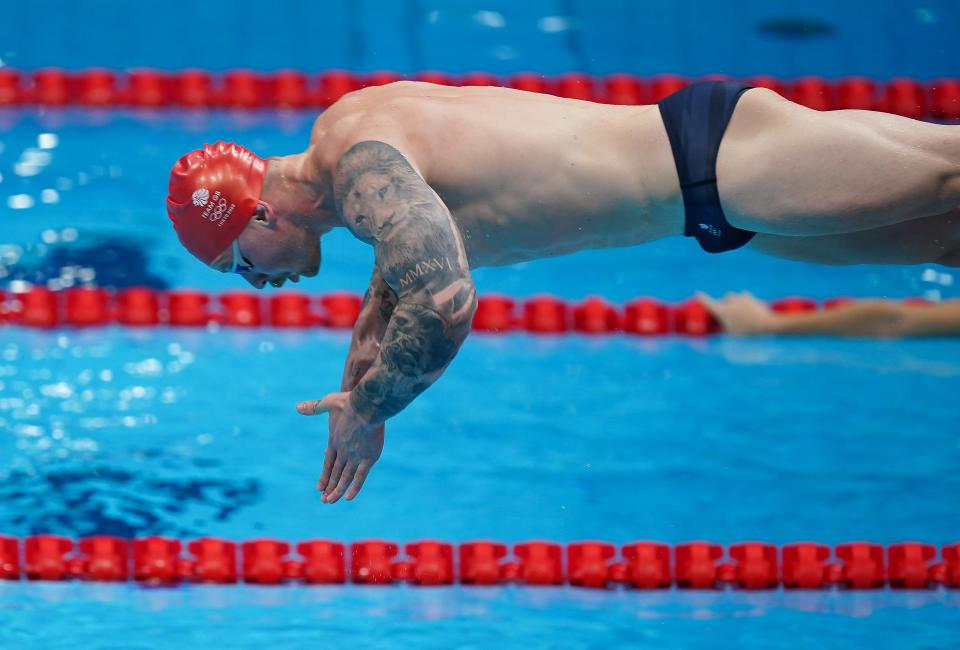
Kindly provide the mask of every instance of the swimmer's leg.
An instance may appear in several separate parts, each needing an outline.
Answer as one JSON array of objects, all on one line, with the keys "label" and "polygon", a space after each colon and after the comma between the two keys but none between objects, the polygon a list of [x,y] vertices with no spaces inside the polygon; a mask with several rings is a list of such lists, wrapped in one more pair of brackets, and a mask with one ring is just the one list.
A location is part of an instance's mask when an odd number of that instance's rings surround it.
[{"label": "swimmer's leg", "polygon": [[944,214],[919,218],[873,229],[829,235],[811,236],[791,236],[758,234],[749,241],[748,247],[759,252],[778,257],[813,263],[833,265],[862,264],[904,264],[935,263],[955,267],[960,265],[960,209]]},{"label": "swimmer's leg", "polygon": [[960,126],[931,124],[879,112],[852,110],[819,112],[794,104],[763,88],[746,92],[738,104],[719,149],[717,164],[718,189],[724,211],[731,225],[744,229],[780,235],[824,235],[868,230],[922,217],[946,213],[960,206]]}]

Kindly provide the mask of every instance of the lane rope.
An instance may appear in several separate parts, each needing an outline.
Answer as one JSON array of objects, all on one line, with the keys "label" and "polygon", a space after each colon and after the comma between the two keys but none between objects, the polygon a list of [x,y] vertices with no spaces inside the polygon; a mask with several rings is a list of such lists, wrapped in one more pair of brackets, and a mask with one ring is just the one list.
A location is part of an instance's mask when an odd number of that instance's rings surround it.
[{"label": "lane rope", "polygon": [[[99,68],[73,71],[53,67],[27,71],[0,67],[0,107],[31,106],[54,107],[77,106],[106,108],[267,109],[325,108],[347,93],[368,86],[376,86],[407,78],[447,85],[472,86],[501,86],[608,104],[633,105],[654,103],[696,80],[668,74],[646,78],[627,74],[613,74],[601,77],[572,73],[551,77],[533,73],[520,73],[505,77],[479,72],[458,76],[429,71],[407,76],[387,71],[363,74],[334,70],[314,74],[295,70],[267,72],[239,69],[218,73],[195,69],[170,72],[150,69],[124,71]],[[960,80],[952,78],[924,81],[901,77],[883,81],[854,76],[833,81],[813,75],[787,81],[768,76],[754,76],[743,80],[756,86],[769,88],[798,103],[817,110],[859,109],[883,111],[917,119],[960,120]],[[724,78],[721,74],[706,78]]]},{"label": "lane rope", "polygon": [[74,540],[57,535],[35,535],[22,539],[0,535],[0,580],[77,580],[100,582],[182,583],[337,584],[494,585],[512,583],[523,585],[566,585],[604,589],[619,585],[636,589],[765,589],[786,588],[909,589],[960,588],[960,541],[940,547],[916,541],[887,545],[858,541],[831,546],[807,541],[778,546],[752,541],[723,546],[705,540],[670,545],[642,540],[618,547],[603,541],[582,541],[564,545],[547,541],[528,541],[510,545],[494,541],[472,541],[456,544],[428,539],[402,545],[390,541],[368,540],[348,544],[319,538],[294,544],[274,539],[255,539],[239,543],[207,536],[187,542],[156,536],[132,539],[101,535]]},{"label": "lane rope", "polygon": [[[361,308],[362,296],[349,292],[336,292],[315,296],[293,291],[281,291],[265,297],[253,291],[233,291],[217,294],[187,289],[162,291],[141,287],[129,287],[116,292],[94,287],[74,287],[57,291],[36,285],[25,291],[7,294],[0,290],[0,324],[46,329],[61,327],[99,327],[115,324],[133,327],[170,326],[174,327],[301,328],[319,327],[337,329],[352,329]],[[618,307],[603,298],[594,296],[572,303],[553,296],[542,295],[520,300],[501,295],[490,294],[479,297],[472,331],[488,333],[525,332],[535,334],[628,334],[642,336],[678,335],[702,336],[721,332],[720,323],[703,304],[694,299],[671,305],[645,296]],[[853,300],[846,297],[826,299],[822,305],[810,298],[788,297],[771,302],[772,310],[781,313],[794,313],[833,308]],[[915,305],[931,304],[920,298],[908,298],[904,302]]]}]

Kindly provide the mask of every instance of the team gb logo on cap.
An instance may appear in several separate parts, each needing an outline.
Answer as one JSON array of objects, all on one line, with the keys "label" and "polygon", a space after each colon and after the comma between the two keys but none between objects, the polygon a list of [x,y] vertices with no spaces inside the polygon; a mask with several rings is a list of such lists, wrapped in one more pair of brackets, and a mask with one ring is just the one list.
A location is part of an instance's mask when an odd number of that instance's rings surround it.
[{"label": "team gb logo on cap", "polygon": [[209,191],[205,188],[200,188],[193,192],[192,197],[192,201],[193,205],[201,207],[206,206],[209,200]]}]

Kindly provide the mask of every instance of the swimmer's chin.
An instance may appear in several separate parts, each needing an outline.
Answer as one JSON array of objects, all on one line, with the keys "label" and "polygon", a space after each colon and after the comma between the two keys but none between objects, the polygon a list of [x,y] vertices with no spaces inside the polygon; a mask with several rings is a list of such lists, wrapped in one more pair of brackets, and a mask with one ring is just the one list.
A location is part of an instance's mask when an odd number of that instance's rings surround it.
[{"label": "swimmer's chin", "polygon": [[314,277],[318,274],[320,267],[320,263],[317,263],[308,270],[303,271],[299,273],[300,276],[307,277]]}]

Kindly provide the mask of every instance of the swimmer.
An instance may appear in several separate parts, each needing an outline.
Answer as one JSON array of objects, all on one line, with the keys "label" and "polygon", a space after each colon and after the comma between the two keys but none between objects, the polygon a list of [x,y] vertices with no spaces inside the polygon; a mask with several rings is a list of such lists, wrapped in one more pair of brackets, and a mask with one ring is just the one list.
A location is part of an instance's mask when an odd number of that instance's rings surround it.
[{"label": "swimmer", "polygon": [[400,412],[443,373],[467,336],[476,304],[471,268],[507,264],[590,249],[630,246],[678,234],[692,237],[706,252],[717,253],[745,247],[781,257],[831,264],[933,262],[960,265],[960,127],[925,123],[887,114],[853,110],[817,112],[788,101],[770,90],[728,82],[705,82],[688,87],[652,106],[611,106],[501,88],[448,87],[416,82],[402,82],[350,92],[316,119],[305,152],[263,160],[239,145],[220,143],[184,155],[171,172],[167,208],[182,244],[204,263],[219,271],[239,273],[257,289],[317,274],[321,258],[320,239],[334,228],[343,227],[375,249],[375,266],[351,342],[340,391],[296,405],[302,415],[330,414],[328,444],[318,485],[327,503],[355,497],[382,451],[385,421]]},{"label": "swimmer", "polygon": [[960,336],[960,299],[915,305],[900,301],[880,299],[859,299],[839,304],[829,309],[791,313],[777,312],[748,292],[729,293],[719,300],[702,293],[696,297],[713,313],[726,333],[737,335],[810,335],[890,338],[932,336]]}]

